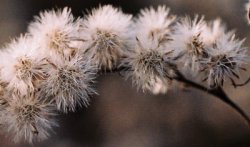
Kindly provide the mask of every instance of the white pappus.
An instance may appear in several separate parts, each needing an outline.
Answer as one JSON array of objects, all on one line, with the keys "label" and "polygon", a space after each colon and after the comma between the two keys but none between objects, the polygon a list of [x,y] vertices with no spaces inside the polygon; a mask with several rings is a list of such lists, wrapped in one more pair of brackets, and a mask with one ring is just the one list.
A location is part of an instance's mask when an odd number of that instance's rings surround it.
[{"label": "white pappus", "polygon": [[131,34],[132,16],[128,14],[124,14],[121,10],[110,5],[105,5],[92,10],[83,21],[82,24],[81,38],[85,40],[85,44],[82,52],[85,57],[90,59],[93,65],[95,65],[100,69],[111,69],[115,67],[119,61],[120,57],[124,56],[129,48]]},{"label": "white pappus", "polygon": [[89,103],[89,98],[91,95],[96,93],[92,86],[96,73],[96,68],[89,63],[89,61],[84,60],[82,57],[76,56],[75,57],[67,60],[56,61],[56,65],[52,59],[51,61],[47,60],[51,67],[48,73],[48,77],[43,83],[41,87],[41,97],[44,97],[50,99],[55,102],[57,109],[66,112],[71,111],[75,111],[77,106],[87,106]]}]

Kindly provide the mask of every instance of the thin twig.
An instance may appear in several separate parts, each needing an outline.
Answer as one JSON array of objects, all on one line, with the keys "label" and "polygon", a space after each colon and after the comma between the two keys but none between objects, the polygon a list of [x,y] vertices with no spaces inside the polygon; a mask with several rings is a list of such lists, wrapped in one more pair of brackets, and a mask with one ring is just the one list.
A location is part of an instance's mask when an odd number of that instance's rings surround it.
[{"label": "thin twig", "polygon": [[233,80],[232,83],[232,84],[235,88],[244,86],[250,82],[250,76],[246,81],[240,84],[236,84]]}]

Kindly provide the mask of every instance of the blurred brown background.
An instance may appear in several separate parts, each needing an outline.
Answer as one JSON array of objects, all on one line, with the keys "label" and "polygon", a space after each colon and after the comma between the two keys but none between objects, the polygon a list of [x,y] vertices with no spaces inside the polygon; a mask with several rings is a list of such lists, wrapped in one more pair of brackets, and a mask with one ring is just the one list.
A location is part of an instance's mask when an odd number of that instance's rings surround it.
[{"label": "blurred brown background", "polygon": [[[193,89],[185,91],[174,89],[165,95],[154,96],[149,94],[144,94],[131,85],[131,81],[126,81],[117,74],[101,75],[97,80],[97,87],[99,95],[93,97],[91,104],[88,108],[84,108],[75,113],[71,113],[66,115],[60,114],[57,119],[60,125],[48,140],[43,142],[34,144],[33,146],[40,147],[225,147],[250,147],[250,129],[239,115],[234,110],[215,98],[197,90]],[[165,4],[169,6],[174,14],[183,15],[205,14],[207,21],[219,17],[227,24],[228,28],[232,29],[236,28],[237,34],[240,38],[249,37],[250,33],[250,28],[245,19],[244,0],[130,0],[59,0],[0,0],[0,44],[3,45],[13,37],[17,37],[21,33],[25,33],[28,24],[41,10],[68,6],[72,8],[75,16],[81,16],[83,11],[102,4],[111,4],[122,7],[125,12],[135,14],[142,8],[154,5]],[[250,104],[249,85],[242,88],[235,89],[231,86],[224,87],[229,96],[238,104],[250,115]],[[11,137],[7,137],[3,134],[0,138],[0,147],[21,147],[32,146],[27,144],[15,144],[11,142]],[[244,72],[242,76],[241,82],[249,76],[249,72]],[[246,45],[250,46],[250,40],[246,39]]]}]

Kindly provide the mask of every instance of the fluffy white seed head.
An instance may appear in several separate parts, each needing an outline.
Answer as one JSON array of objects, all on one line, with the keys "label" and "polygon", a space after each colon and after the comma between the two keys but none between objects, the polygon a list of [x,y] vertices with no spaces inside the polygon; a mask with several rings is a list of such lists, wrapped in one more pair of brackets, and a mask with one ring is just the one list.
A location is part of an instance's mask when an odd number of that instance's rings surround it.
[{"label": "fluffy white seed head", "polygon": [[1,67],[1,80],[4,82],[8,83],[7,88],[11,93],[13,93],[17,94],[21,96],[27,95],[29,92],[33,92],[35,88],[36,81],[40,79],[43,79],[45,75],[45,72],[43,68],[44,64],[42,60],[43,57],[36,54],[36,49],[37,51],[38,46],[33,40],[33,39],[28,36],[22,36],[17,39],[12,41],[6,48],[5,53],[2,53],[2,58],[3,62],[0,63]]},{"label": "fluffy white seed head", "polygon": [[41,101],[35,98],[34,95],[32,95],[24,97],[14,97],[10,100],[9,105],[6,109],[5,111],[5,115],[6,113],[4,127],[8,132],[13,135],[13,138],[15,142],[27,141],[31,143],[35,141],[41,141],[49,137],[49,132],[52,131],[52,127],[56,125],[55,121],[53,118],[55,115],[53,108],[53,105],[50,104],[44,101]]},{"label": "fluffy white seed head", "polygon": [[233,31],[228,33],[224,33],[221,37],[219,37],[213,45],[207,50],[208,54],[208,58],[204,58],[199,62],[202,64],[203,68],[202,70],[206,72],[206,76],[207,75],[205,79],[208,81],[208,85],[211,87],[223,86],[223,84],[226,78],[230,78],[228,79],[232,80],[235,78],[239,78],[239,70],[242,69],[242,65],[248,61],[249,59],[247,56],[246,52],[247,50],[243,45],[244,40],[241,40],[235,39],[235,35]]},{"label": "fluffy white seed head", "polygon": [[204,17],[199,18],[197,14],[193,20],[192,21],[190,17],[185,17],[180,20],[174,27],[174,32],[171,37],[173,40],[170,45],[173,50],[174,48],[174,56],[178,57],[182,57],[178,60],[182,65],[182,70],[187,73],[190,73],[190,71],[195,74],[199,69],[199,64],[195,61],[197,60],[204,57],[206,54],[205,47],[206,49],[206,37],[204,33],[204,31],[205,33],[207,28],[207,24],[204,20]]},{"label": "fluffy white seed head", "polygon": [[141,11],[136,20],[135,25],[135,29],[136,35],[139,39],[145,41],[143,42],[144,44],[143,45],[148,48],[155,48],[158,46],[162,45],[170,40],[171,26],[175,21],[176,17],[177,16],[171,15],[170,14],[170,9],[165,6],[158,6],[157,10],[152,7],[141,10]]},{"label": "fluffy white seed head", "polygon": [[173,70],[171,70],[175,67],[167,60],[167,56],[172,53],[164,51],[162,48],[145,48],[141,45],[144,43],[140,43],[138,39],[138,44],[136,47],[135,52],[123,61],[123,65],[128,67],[129,69],[127,74],[127,78],[131,77],[133,82],[138,88],[139,89],[140,88],[144,91],[148,90],[154,93],[155,94],[162,93],[166,93],[171,83],[171,78],[174,74]]},{"label": "fluffy white seed head", "polygon": [[169,38],[171,31],[171,26],[175,20],[175,16],[169,14],[169,9],[164,6],[160,6],[156,9],[151,8],[142,10],[135,21],[134,28],[136,38],[136,42],[133,48],[134,50],[129,53],[127,58],[124,60],[123,65],[130,67],[129,72],[127,77],[131,77],[133,82],[136,86],[144,91],[148,90],[155,94],[162,93],[166,93],[170,85],[171,81],[171,77],[173,73],[172,66],[168,59],[171,52],[168,47],[168,43],[171,39]]},{"label": "fluffy white seed head", "polygon": [[59,64],[57,64],[52,63],[54,62],[48,61],[52,66],[49,72],[48,73],[49,75],[42,85],[41,90],[41,97],[45,97],[51,99],[54,101],[58,109],[64,111],[62,112],[75,111],[77,106],[87,106],[89,102],[89,96],[95,93],[95,92],[92,87],[93,81],[96,71],[94,67],[90,65],[87,61],[79,57],[76,57],[69,60],[63,60],[60,62],[56,62]]},{"label": "fluffy white seed head", "polygon": [[128,45],[130,41],[131,33],[130,26],[131,28],[131,21],[132,15],[128,15],[123,13],[120,9],[112,7],[111,5],[107,5],[94,9],[89,13],[87,17],[83,22],[83,26],[81,36],[82,39],[87,40],[83,52],[84,56],[90,59],[93,63],[95,65],[99,68],[106,69],[111,69],[116,66],[119,59],[122,56],[126,53],[128,49]]},{"label": "fluffy white seed head", "polygon": [[79,46],[77,46],[75,42],[80,41],[78,40],[79,30],[79,24],[75,22],[74,23],[74,18],[72,14],[71,13],[71,9],[70,9],[66,7],[64,9],[60,10],[53,10],[41,12],[39,16],[35,17],[35,18],[34,22],[30,23],[29,27],[28,28],[28,32],[36,39],[36,43],[40,45],[39,50],[41,54],[45,54],[46,56],[50,56],[54,58],[58,55],[63,57],[66,56],[70,56],[71,51],[79,48]]}]

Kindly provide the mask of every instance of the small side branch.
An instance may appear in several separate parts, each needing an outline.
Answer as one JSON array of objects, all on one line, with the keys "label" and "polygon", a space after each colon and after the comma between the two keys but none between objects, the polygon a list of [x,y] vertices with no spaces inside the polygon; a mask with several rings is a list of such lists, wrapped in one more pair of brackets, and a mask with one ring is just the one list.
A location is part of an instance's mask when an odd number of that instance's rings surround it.
[{"label": "small side branch", "polygon": [[240,87],[247,85],[250,81],[250,76],[244,83],[238,84],[233,81],[232,80],[232,84],[235,88]]}]

